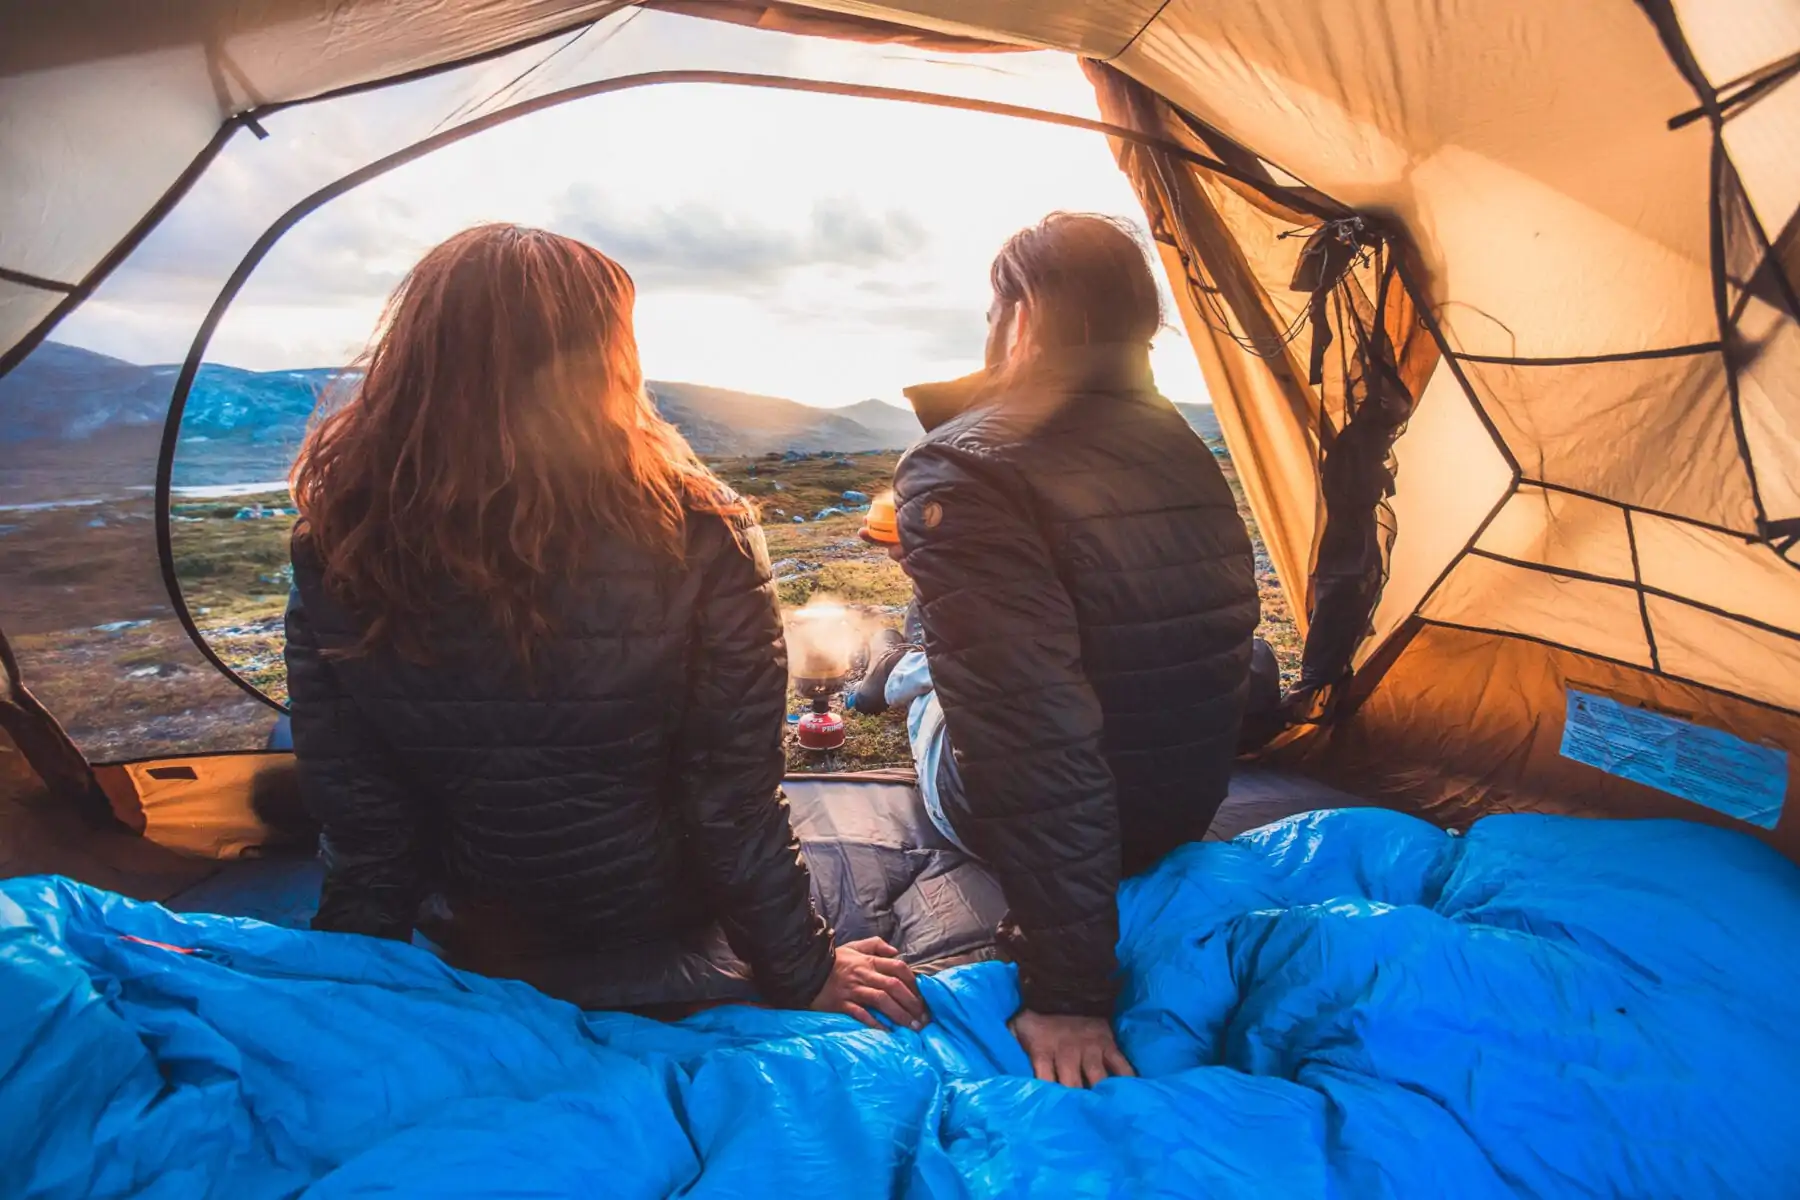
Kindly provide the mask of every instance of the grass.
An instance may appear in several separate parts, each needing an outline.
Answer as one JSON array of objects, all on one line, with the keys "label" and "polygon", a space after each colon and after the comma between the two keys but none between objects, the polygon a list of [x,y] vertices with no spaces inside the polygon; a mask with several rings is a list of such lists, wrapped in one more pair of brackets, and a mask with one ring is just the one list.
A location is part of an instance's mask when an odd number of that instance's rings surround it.
[{"label": "grass", "polygon": [[878,562],[826,562],[815,570],[793,576],[778,585],[778,594],[784,608],[800,607],[816,596],[827,596],[850,603],[903,609],[911,598],[910,583],[896,564],[884,558]]},{"label": "grass", "polygon": [[[28,681],[93,756],[109,757],[199,746],[253,744],[267,718],[262,711],[217,703],[236,694],[226,681],[214,680],[171,615],[156,566],[149,500],[142,498],[96,506],[11,515],[0,545],[0,575],[17,587],[8,598],[9,631],[26,664]],[[824,509],[845,504],[845,491],[874,495],[890,486],[897,453],[720,459],[709,465],[759,507],[781,603],[788,610],[825,597],[858,609],[868,627],[898,625],[912,588],[898,565],[857,537],[859,514],[818,516]],[[284,493],[174,504],[171,537],[176,573],[196,623],[221,658],[273,699],[286,701],[282,622],[290,576],[288,544],[292,516],[236,520],[243,507],[285,508],[291,502]],[[902,713],[875,717],[846,713],[846,745],[829,755],[805,751],[789,737],[789,769],[798,773],[911,766]],[[1290,610],[1258,537],[1256,541],[1264,636],[1275,647],[1287,683],[1297,674],[1300,644]],[[1245,520],[1256,530],[1230,462],[1222,461]],[[791,695],[791,713],[806,708]]]},{"label": "grass", "polygon": [[291,575],[288,542],[295,517],[283,516],[236,520],[239,510],[258,503],[267,509],[284,508],[292,503],[285,494],[244,497],[237,505],[175,504],[172,511],[171,540],[175,568],[188,604],[203,629],[222,629],[266,620],[284,612]]}]

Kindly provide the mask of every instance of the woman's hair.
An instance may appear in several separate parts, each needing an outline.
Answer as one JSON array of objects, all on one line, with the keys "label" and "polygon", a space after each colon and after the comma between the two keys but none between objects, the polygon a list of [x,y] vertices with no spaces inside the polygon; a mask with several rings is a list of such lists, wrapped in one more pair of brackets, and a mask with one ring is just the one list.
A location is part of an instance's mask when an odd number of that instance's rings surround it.
[{"label": "woman's hair", "polygon": [[994,318],[997,330],[1011,322],[1021,303],[1027,312],[1021,341],[1012,360],[1017,364],[1057,350],[1093,344],[1148,344],[1162,324],[1161,300],[1144,250],[1128,222],[1097,215],[1056,212],[1009,238],[992,264],[990,278],[997,306]]},{"label": "woman's hair", "polygon": [[535,640],[552,629],[552,592],[604,546],[607,532],[672,561],[682,557],[689,509],[737,516],[745,509],[700,463],[678,431],[659,416],[645,393],[632,322],[635,287],[625,269],[590,246],[555,233],[490,223],[464,231],[428,252],[392,294],[346,403],[309,429],[290,477],[301,519],[296,532],[323,564],[326,586],[365,622],[365,635],[352,654],[388,644],[410,660],[426,660],[429,625],[447,595],[473,599],[527,663]]}]

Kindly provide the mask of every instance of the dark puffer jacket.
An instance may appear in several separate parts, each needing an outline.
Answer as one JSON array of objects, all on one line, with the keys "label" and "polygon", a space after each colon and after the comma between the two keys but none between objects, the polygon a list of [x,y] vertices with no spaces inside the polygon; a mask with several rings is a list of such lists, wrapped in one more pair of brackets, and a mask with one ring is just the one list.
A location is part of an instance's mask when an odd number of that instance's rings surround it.
[{"label": "dark puffer jacket", "polygon": [[910,393],[930,433],[900,463],[895,480],[904,563],[915,587],[932,678],[943,708],[962,795],[950,819],[972,850],[992,866],[1009,900],[1001,944],[1019,964],[1025,1006],[1049,1013],[1109,1014],[1116,991],[1117,883],[1179,844],[1202,837],[1227,791],[1242,714],[1259,606],[1251,543],[1221,469],[1175,408],[1156,392],[1143,348],[1091,347],[1042,366],[1010,391],[934,425],[943,398],[924,388]]},{"label": "dark puffer jacket", "polygon": [[785,649],[763,536],[750,519],[692,516],[686,569],[659,564],[645,552],[618,542],[589,557],[599,568],[556,600],[557,633],[537,650],[528,681],[507,645],[465,604],[449,598],[433,631],[433,664],[412,666],[388,651],[349,659],[320,653],[356,643],[361,625],[323,588],[320,565],[302,535],[295,540],[286,652],[302,799],[323,825],[329,867],[316,928],[399,938],[409,937],[422,897],[441,893],[470,945],[470,963],[649,946],[694,937],[716,920],[770,1002],[790,1007],[809,1004],[830,973],[832,940],[811,902],[808,876],[779,786],[784,771]]}]

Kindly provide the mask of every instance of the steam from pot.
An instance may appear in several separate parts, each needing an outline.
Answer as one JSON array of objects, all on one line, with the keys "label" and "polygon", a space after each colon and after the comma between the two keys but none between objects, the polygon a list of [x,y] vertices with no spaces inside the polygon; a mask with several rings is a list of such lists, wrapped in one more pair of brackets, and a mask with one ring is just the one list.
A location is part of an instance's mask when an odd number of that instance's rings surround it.
[{"label": "steam from pot", "polygon": [[788,612],[785,618],[790,680],[831,680],[846,677],[853,668],[855,656],[866,643],[877,624],[870,616],[850,608],[834,597],[814,596],[802,608]]}]

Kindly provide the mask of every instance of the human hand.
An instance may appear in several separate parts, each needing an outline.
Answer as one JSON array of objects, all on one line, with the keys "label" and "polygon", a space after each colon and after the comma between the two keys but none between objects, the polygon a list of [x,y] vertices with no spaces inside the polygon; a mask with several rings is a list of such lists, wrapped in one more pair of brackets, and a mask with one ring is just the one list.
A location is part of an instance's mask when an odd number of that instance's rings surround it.
[{"label": "human hand", "polygon": [[867,544],[874,546],[880,549],[892,560],[897,563],[901,562],[903,557],[901,546],[897,543],[893,543],[882,541],[873,537],[865,527],[858,530],[857,534],[858,538]]},{"label": "human hand", "polygon": [[1010,1028],[1031,1061],[1037,1079],[1074,1088],[1090,1086],[1110,1076],[1135,1077],[1135,1071],[1117,1044],[1109,1021],[1103,1018],[1074,1015],[1045,1014],[1022,1009],[1011,1023]]},{"label": "human hand", "polygon": [[872,1028],[883,1028],[869,1010],[874,1009],[898,1025],[918,1031],[929,1019],[911,968],[900,959],[896,950],[880,938],[867,938],[836,948],[831,975],[810,1006],[815,1011],[849,1014]]}]

